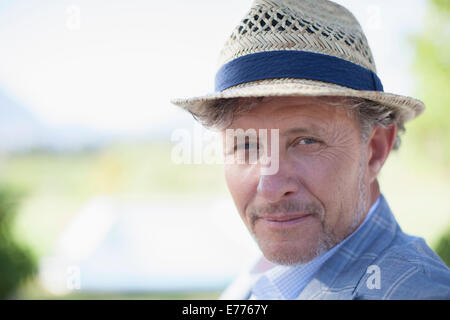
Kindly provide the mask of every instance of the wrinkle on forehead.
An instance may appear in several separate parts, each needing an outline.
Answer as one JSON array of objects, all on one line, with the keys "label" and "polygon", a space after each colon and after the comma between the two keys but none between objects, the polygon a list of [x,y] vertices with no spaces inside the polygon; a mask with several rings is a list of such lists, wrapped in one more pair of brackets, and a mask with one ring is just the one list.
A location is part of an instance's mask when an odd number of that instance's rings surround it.
[{"label": "wrinkle on forehead", "polygon": [[290,123],[294,126],[295,122],[299,121],[304,124],[309,124],[316,127],[326,126],[337,120],[346,118],[349,119],[348,112],[338,105],[343,105],[343,101],[342,97],[266,97],[263,101],[256,103],[253,108],[235,118],[230,127],[270,127],[284,127]]}]

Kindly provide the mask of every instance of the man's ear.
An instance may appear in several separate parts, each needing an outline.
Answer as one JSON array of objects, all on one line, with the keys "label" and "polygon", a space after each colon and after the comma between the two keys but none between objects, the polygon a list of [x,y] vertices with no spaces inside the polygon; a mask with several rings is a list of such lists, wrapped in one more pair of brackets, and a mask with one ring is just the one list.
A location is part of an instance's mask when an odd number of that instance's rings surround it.
[{"label": "man's ear", "polygon": [[395,140],[397,132],[397,126],[398,125],[394,124],[388,127],[375,126],[373,130],[370,138],[368,142],[368,170],[370,183],[375,180],[384,163],[393,147]]}]

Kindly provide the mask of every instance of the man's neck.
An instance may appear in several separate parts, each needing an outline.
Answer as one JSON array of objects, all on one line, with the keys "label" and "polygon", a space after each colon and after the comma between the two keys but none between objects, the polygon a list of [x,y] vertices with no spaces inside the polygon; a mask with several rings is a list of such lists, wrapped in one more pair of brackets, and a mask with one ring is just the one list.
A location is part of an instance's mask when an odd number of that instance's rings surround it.
[{"label": "man's neck", "polygon": [[349,234],[353,233],[363,222],[366,219],[370,209],[380,196],[380,190],[378,182],[376,178],[369,186],[369,198],[367,204],[365,209],[364,207],[364,214],[361,218],[361,219],[357,225],[353,227],[353,229]]},{"label": "man's neck", "polygon": [[375,179],[370,186],[370,190],[369,194],[370,194],[369,198],[368,207],[367,206],[366,211],[367,213],[369,209],[380,196],[380,191],[379,184],[377,179]]}]

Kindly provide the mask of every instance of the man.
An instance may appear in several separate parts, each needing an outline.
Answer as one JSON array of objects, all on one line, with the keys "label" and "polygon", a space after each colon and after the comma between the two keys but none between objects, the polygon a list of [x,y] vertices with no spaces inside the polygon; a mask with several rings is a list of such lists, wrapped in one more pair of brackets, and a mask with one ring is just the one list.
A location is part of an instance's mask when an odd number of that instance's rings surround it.
[{"label": "man", "polygon": [[[351,13],[341,6],[327,0],[256,0],[247,14],[231,35],[221,53],[221,66],[216,76],[216,92],[206,96],[172,101],[190,112],[206,126],[221,130],[224,139],[225,170],[228,187],[243,221],[264,255],[249,272],[237,279],[223,295],[223,299],[450,299],[450,271],[438,256],[428,247],[423,239],[407,235],[399,227],[380,189],[377,177],[391,150],[399,147],[399,132],[404,131],[404,123],[418,116],[424,109],[423,103],[416,99],[384,92],[365,36],[359,24]],[[256,154],[257,161],[249,161]]]}]

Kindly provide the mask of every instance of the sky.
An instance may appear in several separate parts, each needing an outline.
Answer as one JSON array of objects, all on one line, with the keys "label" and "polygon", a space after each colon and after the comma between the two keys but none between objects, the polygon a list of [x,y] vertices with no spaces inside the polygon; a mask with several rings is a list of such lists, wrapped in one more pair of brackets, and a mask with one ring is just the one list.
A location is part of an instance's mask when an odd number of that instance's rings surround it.
[{"label": "sky", "polygon": [[[1,0],[0,12],[0,88],[13,99],[26,107],[45,125],[55,127],[76,126],[113,134],[141,134],[167,132],[177,127],[189,126],[193,121],[190,115],[170,104],[170,98],[202,95],[212,91],[219,51],[232,31],[250,7],[252,0],[195,0],[151,1],[145,0],[47,1]],[[421,30],[426,4],[424,0],[380,1],[342,0],[337,2],[350,9],[361,23],[373,52],[379,75],[387,92],[414,95],[414,83],[409,70],[414,53],[407,41],[407,35]]]}]

